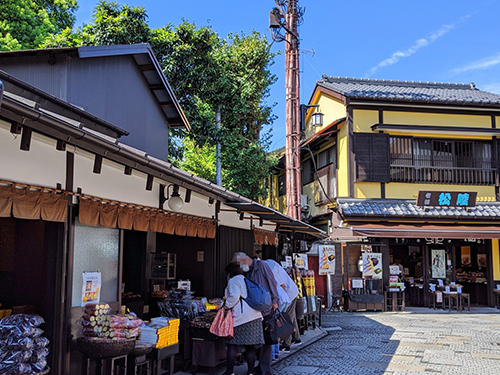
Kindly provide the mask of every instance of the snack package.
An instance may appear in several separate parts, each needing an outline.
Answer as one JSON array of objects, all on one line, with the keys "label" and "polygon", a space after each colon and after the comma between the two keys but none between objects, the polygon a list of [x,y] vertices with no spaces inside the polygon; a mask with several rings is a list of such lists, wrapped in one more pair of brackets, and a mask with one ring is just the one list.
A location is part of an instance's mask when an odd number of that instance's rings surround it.
[{"label": "snack package", "polygon": [[17,350],[17,351],[21,350],[32,350],[34,347],[34,343],[32,338],[28,337],[10,337],[6,342],[7,349],[12,351]]},{"label": "snack package", "polygon": [[38,327],[45,322],[40,316],[27,314],[17,314],[0,320],[0,374],[5,375],[13,375],[34,374],[39,373],[44,371],[47,365],[46,357],[49,353],[49,340],[41,335],[45,332]]},{"label": "snack package", "polygon": [[26,314],[15,314],[0,320],[0,325],[14,325],[18,326],[24,323],[32,327],[38,327],[45,322],[43,318],[38,315]]}]

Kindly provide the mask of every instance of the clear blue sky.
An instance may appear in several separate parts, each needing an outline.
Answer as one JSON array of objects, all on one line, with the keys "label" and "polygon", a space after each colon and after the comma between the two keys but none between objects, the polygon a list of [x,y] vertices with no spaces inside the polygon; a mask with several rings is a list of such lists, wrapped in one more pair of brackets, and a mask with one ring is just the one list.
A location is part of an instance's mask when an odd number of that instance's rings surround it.
[{"label": "clear blue sky", "polygon": [[[304,21],[299,30],[302,50],[314,50],[316,54],[302,53],[301,58],[301,103],[307,103],[321,75],[368,78],[463,83],[474,82],[479,89],[500,93],[500,30],[498,18],[500,14],[500,0],[481,1],[457,0],[391,0],[356,0],[344,1],[322,0],[299,0],[299,5],[306,8]],[[150,28],[160,27],[169,23],[178,24],[184,19],[200,26],[209,24],[222,38],[233,32],[250,32],[254,29],[271,37],[268,28],[268,13],[275,5],[274,0],[233,1],[213,0],[130,0],[117,2],[132,5],[143,5],[148,12]],[[278,117],[273,126],[273,149],[283,146],[285,142],[285,126],[284,55],[278,56],[271,71],[279,77],[278,81],[271,89],[270,103],[277,103],[274,112]],[[96,0],[78,0],[80,8],[77,13],[77,26],[90,22]],[[284,43],[274,43],[273,51],[284,50]]]}]

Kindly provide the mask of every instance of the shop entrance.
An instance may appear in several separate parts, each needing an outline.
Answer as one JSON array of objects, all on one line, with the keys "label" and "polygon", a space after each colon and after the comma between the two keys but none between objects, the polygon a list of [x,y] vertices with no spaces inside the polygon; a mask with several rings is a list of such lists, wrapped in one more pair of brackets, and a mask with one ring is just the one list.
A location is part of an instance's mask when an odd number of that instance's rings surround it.
[{"label": "shop entrance", "polygon": [[424,271],[425,267],[424,262],[424,254],[426,247],[422,245],[414,245],[402,244],[396,239],[390,242],[389,253],[389,265],[398,266],[401,273],[399,277],[405,284],[405,290],[406,304],[409,306],[425,306],[426,293],[428,282]]},{"label": "shop entrance", "polygon": [[62,310],[60,293],[62,280],[62,241],[61,241],[64,224],[37,220],[24,220],[12,218],[0,218],[0,302],[3,316],[8,309],[11,314],[21,313],[38,314],[46,321],[41,327],[44,331],[44,336],[50,340],[50,353],[47,359],[49,367],[57,369],[62,356]]},{"label": "shop entrance", "polygon": [[488,281],[492,279],[490,261],[491,245],[489,240],[479,239],[468,240],[450,239],[423,239],[407,238],[403,239],[391,238],[389,242],[389,265],[398,266],[402,272],[401,277],[405,281],[406,302],[408,306],[429,306],[430,300],[428,290],[433,284],[439,289],[445,290],[446,286],[450,286],[452,291],[457,290],[456,286],[460,286],[462,292],[470,295],[471,305],[488,306],[493,303],[488,288]]}]

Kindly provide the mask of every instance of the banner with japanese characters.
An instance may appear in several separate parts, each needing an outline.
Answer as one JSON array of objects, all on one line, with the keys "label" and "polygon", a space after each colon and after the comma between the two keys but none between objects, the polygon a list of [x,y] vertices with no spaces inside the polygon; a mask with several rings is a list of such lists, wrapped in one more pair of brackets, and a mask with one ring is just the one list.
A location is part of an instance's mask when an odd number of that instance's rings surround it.
[{"label": "banner with japanese characters", "polygon": [[319,265],[319,270],[318,274],[320,275],[335,274],[335,245],[318,245]]},{"label": "banner with japanese characters", "polygon": [[432,249],[431,252],[431,260],[432,278],[445,278],[446,276],[446,257],[445,250],[439,249]]}]

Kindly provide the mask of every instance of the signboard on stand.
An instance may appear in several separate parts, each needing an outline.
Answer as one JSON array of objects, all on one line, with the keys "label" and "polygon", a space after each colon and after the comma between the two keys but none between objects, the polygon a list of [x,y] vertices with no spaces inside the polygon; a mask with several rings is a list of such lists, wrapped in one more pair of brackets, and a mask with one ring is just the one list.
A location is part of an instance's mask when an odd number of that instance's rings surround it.
[{"label": "signboard on stand", "polygon": [[302,254],[294,253],[293,256],[294,261],[297,268],[302,269],[308,269],[308,258],[306,254]]},{"label": "signboard on stand", "polygon": [[365,278],[367,277],[377,279],[382,279],[382,253],[362,253],[363,267],[363,277]]},{"label": "signboard on stand", "polygon": [[443,249],[432,249],[431,252],[431,260],[432,278],[445,278],[446,276],[446,257],[445,250]]},{"label": "signboard on stand", "polygon": [[81,306],[85,306],[88,303],[99,303],[100,299],[101,283],[101,274],[98,270],[97,272],[82,272],[83,282],[81,302]]},{"label": "signboard on stand", "polygon": [[319,266],[319,270],[318,274],[320,275],[335,274],[335,263],[336,265],[335,256],[335,245],[318,245]]}]

